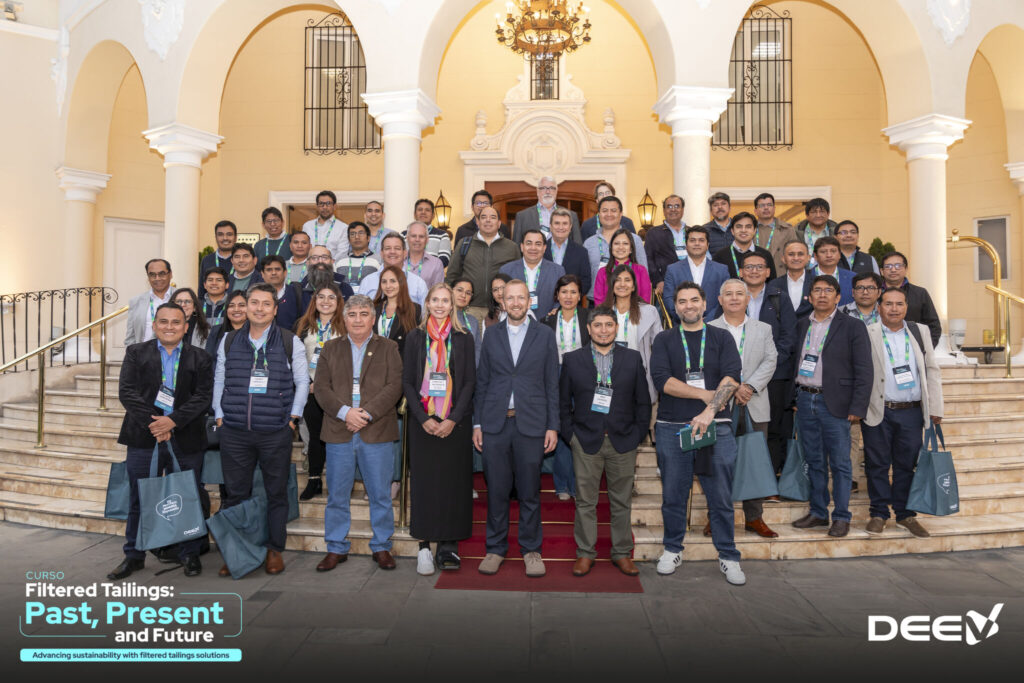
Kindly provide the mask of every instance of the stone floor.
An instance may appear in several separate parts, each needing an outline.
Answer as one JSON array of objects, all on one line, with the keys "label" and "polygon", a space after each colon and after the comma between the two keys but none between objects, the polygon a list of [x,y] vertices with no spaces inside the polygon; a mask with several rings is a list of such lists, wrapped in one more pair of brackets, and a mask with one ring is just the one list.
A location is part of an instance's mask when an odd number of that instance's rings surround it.
[{"label": "stone floor", "polygon": [[[730,588],[713,562],[687,562],[671,577],[657,576],[651,563],[642,565],[643,594],[525,593],[434,590],[435,577],[418,577],[413,560],[400,560],[396,572],[378,571],[369,558],[355,557],[326,576],[314,572],[318,554],[286,552],[287,571],[273,578],[259,571],[238,582],[217,577],[218,554],[205,555],[203,576],[186,580],[178,569],[157,577],[154,572],[167,567],[150,558],[145,569],[130,578],[145,586],[171,585],[179,592],[228,591],[240,594],[245,608],[228,619],[245,626],[236,639],[219,638],[209,647],[239,647],[244,651],[242,664],[128,665],[145,680],[164,680],[208,671],[219,679],[238,680],[239,673],[263,681],[290,672],[339,676],[369,674],[381,680],[507,680],[571,680],[579,675],[602,680],[662,674],[677,676],[755,674],[770,680],[839,680],[929,675],[935,680],[982,673],[1019,672],[1024,663],[1024,548],[848,559],[743,562],[749,584]],[[125,675],[124,664],[18,664],[18,651],[24,647],[94,647],[98,641],[32,640],[15,632],[25,605],[25,571],[63,570],[67,585],[100,582],[121,557],[120,540],[109,536],[0,523],[0,608],[9,636],[3,639],[0,670],[19,673],[5,680],[68,680],[68,675]],[[987,616],[998,601],[1004,603],[997,634],[975,646],[941,642],[867,642],[867,615],[963,615],[970,609]],[[25,628],[27,635],[48,627]]]}]

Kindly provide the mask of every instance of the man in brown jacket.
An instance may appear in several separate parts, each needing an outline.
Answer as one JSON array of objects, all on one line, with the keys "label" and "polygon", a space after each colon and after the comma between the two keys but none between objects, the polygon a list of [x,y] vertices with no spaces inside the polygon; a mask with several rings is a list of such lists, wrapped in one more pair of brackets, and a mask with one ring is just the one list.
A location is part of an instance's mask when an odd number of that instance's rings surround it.
[{"label": "man in brown jacket", "polygon": [[326,473],[328,497],[325,513],[325,538],[329,552],[317,566],[317,572],[329,571],[346,560],[350,546],[348,535],[351,520],[350,503],[356,465],[360,469],[370,504],[370,515],[373,536],[369,546],[380,569],[394,569],[396,565],[391,553],[391,537],[394,531],[394,515],[391,502],[391,482],[393,470],[393,442],[398,439],[398,425],[395,407],[402,393],[402,362],[395,342],[373,333],[375,312],[372,300],[364,295],[353,295],[345,304],[344,317],[347,334],[327,342],[317,360],[316,387],[317,400],[324,409],[324,422],[320,437],[326,444]]}]

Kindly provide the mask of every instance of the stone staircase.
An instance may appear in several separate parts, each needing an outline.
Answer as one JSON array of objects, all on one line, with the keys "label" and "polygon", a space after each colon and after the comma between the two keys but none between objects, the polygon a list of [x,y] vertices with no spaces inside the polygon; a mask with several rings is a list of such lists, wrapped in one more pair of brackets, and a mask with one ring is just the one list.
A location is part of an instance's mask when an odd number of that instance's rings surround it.
[{"label": "stone staircase", "polygon": [[[942,371],[947,413],[943,425],[947,448],[954,453],[961,500],[960,514],[945,518],[922,517],[933,537],[919,540],[891,522],[882,536],[870,537],[862,530],[868,518],[868,501],[862,467],[854,466],[861,490],[850,499],[854,522],[849,536],[840,540],[827,537],[824,529],[796,530],[788,524],[806,513],[806,503],[788,502],[765,504],[764,520],[781,535],[771,541],[743,531],[741,506],[736,504],[736,542],[745,559],[782,559],[859,556],[976,549],[1024,545],[1024,378],[1005,379],[999,366],[948,368]],[[118,365],[107,367],[108,412],[98,412],[100,378],[97,365],[82,365],[70,386],[60,386],[46,391],[45,448],[35,449],[37,412],[34,400],[3,403],[0,421],[0,514],[4,520],[31,525],[121,535],[124,522],[103,518],[105,491],[110,464],[124,459],[124,449],[115,442],[123,413],[116,399]],[[640,448],[632,517],[637,559],[656,559],[662,551],[661,486],[653,447]],[[300,518],[289,524],[288,549],[324,552],[323,521],[326,496],[300,503]],[[691,525],[684,554],[687,559],[712,559],[717,556],[712,543],[699,532],[707,520],[706,501],[695,481],[690,511]],[[352,553],[369,554],[369,509],[359,482],[352,496]],[[395,554],[414,557],[418,543],[401,530],[395,534]],[[302,465],[301,444],[296,443],[291,457]],[[216,485],[209,488],[215,509],[219,502]],[[306,476],[299,472],[299,489],[304,488]]]}]

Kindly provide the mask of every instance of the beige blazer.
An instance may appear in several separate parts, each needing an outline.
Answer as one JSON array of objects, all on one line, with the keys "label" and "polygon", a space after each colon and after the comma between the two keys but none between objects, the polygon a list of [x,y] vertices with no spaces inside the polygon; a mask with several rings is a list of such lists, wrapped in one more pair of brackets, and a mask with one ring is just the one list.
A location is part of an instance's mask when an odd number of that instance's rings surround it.
[{"label": "beige blazer", "polygon": [[[766,388],[776,369],[777,351],[773,338],[771,326],[766,323],[748,317],[745,324],[746,334],[741,362],[743,383],[750,385],[755,391],[747,406],[752,422],[770,422],[770,408],[768,395]],[[723,315],[707,324],[726,330],[728,329]]]},{"label": "beige blazer", "polygon": [[[930,416],[942,417],[944,413],[941,379],[941,371],[937,364],[932,346],[929,328],[919,323],[907,323],[918,327],[925,347],[923,352],[912,333],[911,338],[911,347],[917,366],[918,377],[925,379],[921,383],[921,406],[926,428],[930,423]],[[871,346],[874,374],[874,379],[868,408],[864,423],[869,426],[875,426],[881,423],[884,416],[884,383],[888,378],[888,359],[882,338],[881,323],[877,322],[866,326]]]}]

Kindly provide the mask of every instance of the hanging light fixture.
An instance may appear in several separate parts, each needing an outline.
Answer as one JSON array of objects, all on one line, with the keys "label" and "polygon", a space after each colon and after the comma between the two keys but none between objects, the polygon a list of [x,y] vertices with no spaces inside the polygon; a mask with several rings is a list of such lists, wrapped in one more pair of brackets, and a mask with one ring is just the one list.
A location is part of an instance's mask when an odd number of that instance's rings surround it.
[{"label": "hanging light fixture", "polygon": [[451,206],[444,196],[443,191],[439,191],[439,196],[435,203],[435,214],[437,227],[444,230],[448,230],[450,224],[451,210]]},{"label": "hanging light fixture", "polygon": [[653,226],[654,220],[656,213],[657,207],[650,195],[648,190],[645,189],[645,194],[641,202],[637,207],[642,227],[649,228]]},{"label": "hanging light fixture", "polygon": [[498,42],[518,54],[537,56],[541,55],[547,58],[574,51],[591,40],[589,33],[591,26],[588,15],[590,9],[573,0],[514,0],[506,3],[507,14],[503,21],[499,13],[495,15],[497,26],[495,31]]}]

